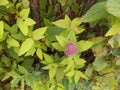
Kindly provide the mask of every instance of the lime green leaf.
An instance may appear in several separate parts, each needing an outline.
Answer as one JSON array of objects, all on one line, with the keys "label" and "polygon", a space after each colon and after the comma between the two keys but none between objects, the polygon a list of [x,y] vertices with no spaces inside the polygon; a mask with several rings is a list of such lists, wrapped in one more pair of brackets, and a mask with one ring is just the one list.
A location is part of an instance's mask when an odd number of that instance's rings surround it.
[{"label": "lime green leaf", "polygon": [[32,86],[34,81],[34,78],[32,74],[27,74],[24,78],[26,83],[28,86]]},{"label": "lime green leaf", "polygon": [[0,0],[0,6],[3,5],[5,5],[9,3],[8,0]]},{"label": "lime green leaf", "polygon": [[63,7],[66,3],[66,0],[58,0]]},{"label": "lime green leaf", "polygon": [[20,81],[21,81],[21,90],[25,90],[24,89],[25,82],[23,77]]},{"label": "lime green leaf", "polygon": [[82,22],[81,18],[74,18],[71,23],[71,25],[74,25],[78,27]]},{"label": "lime green leaf", "polygon": [[32,36],[34,40],[39,40],[43,38],[45,36],[43,36],[47,29],[47,27],[42,27],[44,28],[39,28],[34,31],[33,30]]},{"label": "lime green leaf", "polygon": [[70,18],[69,18],[66,14],[65,19],[61,19],[54,22],[52,23],[55,25],[62,28],[68,28],[69,27],[71,22]]},{"label": "lime green leaf", "polygon": [[52,42],[52,46],[59,51],[64,51],[65,49],[57,42],[53,43]]},{"label": "lime green leaf", "polygon": [[64,59],[60,62],[61,67],[62,66],[67,65],[69,63],[69,59],[68,58],[66,58]]},{"label": "lime green leaf", "polygon": [[4,81],[10,78],[11,77],[9,73],[6,73],[2,79],[1,81]]},{"label": "lime green leaf", "polygon": [[74,70],[70,70],[66,75],[66,76],[71,77],[74,75],[75,71]]},{"label": "lime green leaf", "polygon": [[20,12],[20,17],[24,18],[24,19],[28,17],[30,10],[29,8],[25,9],[22,9]]},{"label": "lime green leaf", "polygon": [[27,70],[22,66],[18,65],[18,67],[17,71],[21,74],[26,74],[27,72]]},{"label": "lime green leaf", "polygon": [[17,24],[15,24],[10,28],[12,29],[9,29],[11,34],[16,34],[18,32],[18,28]]},{"label": "lime green leaf", "polygon": [[117,34],[120,30],[120,23],[117,23],[111,27],[109,31],[105,34],[105,36],[109,36]]},{"label": "lime green leaf", "polygon": [[72,25],[71,24],[70,29],[76,33],[77,34],[83,33],[82,32],[86,29],[78,27],[74,25]]},{"label": "lime green leaf", "polygon": [[25,19],[24,23],[29,26],[31,26],[35,24],[35,21],[30,18],[25,18]]},{"label": "lime green leaf", "polygon": [[66,38],[65,38],[61,36],[56,36],[56,38],[59,43],[62,47],[65,47],[67,42]]},{"label": "lime green leaf", "polygon": [[32,46],[27,52],[25,55],[26,56],[31,56],[29,55],[33,56],[36,50],[34,46]]},{"label": "lime green leaf", "polygon": [[73,60],[71,60],[68,64],[68,65],[64,71],[67,72],[74,68],[75,66],[75,64]]},{"label": "lime green leaf", "polygon": [[45,59],[46,62],[48,63],[52,63],[54,61],[50,55],[49,57],[49,55],[44,53],[43,55]]},{"label": "lime green leaf", "polygon": [[29,0],[22,0],[22,5],[23,3],[24,8],[29,8],[30,4]]},{"label": "lime green leaf", "polygon": [[8,67],[10,67],[11,63],[9,58],[7,56],[3,55],[2,56],[1,61]]},{"label": "lime green leaf", "polygon": [[56,78],[57,82],[61,82],[64,77],[65,72],[64,74],[64,68],[60,67],[57,69],[56,76]]},{"label": "lime green leaf", "polygon": [[57,69],[57,67],[54,67],[49,70],[49,74],[50,80],[55,76]]},{"label": "lime green leaf", "polygon": [[74,59],[76,66],[77,64],[77,68],[82,68],[84,65],[86,61],[84,59],[80,58],[75,58],[75,61]]},{"label": "lime green leaf", "polygon": [[10,39],[9,37],[6,41],[8,45],[8,47],[19,47],[20,46],[18,41],[10,37]]},{"label": "lime green leaf", "polygon": [[43,59],[42,51],[39,47],[36,52],[37,55],[42,61]]},{"label": "lime green leaf", "polygon": [[33,45],[34,43],[33,39],[29,38],[27,38],[22,44],[19,51],[19,56],[23,55],[23,54],[29,50]]},{"label": "lime green leaf", "polygon": [[74,79],[76,84],[77,84],[80,78],[80,77],[84,79],[88,79],[87,76],[80,71],[76,71],[75,74],[75,78]]},{"label": "lime green leaf", "polygon": [[52,68],[52,64],[50,64],[46,66],[41,69],[48,70]]},{"label": "lime green leaf", "polygon": [[20,78],[15,78],[9,83],[11,83],[11,87],[13,87],[17,86],[18,82],[19,84]]},{"label": "lime green leaf", "polygon": [[109,13],[115,16],[120,18],[120,4],[119,6],[120,0],[107,0],[107,9]]},{"label": "lime green leaf", "polygon": [[91,7],[87,12],[82,18],[82,21],[85,22],[90,22],[94,21],[107,17],[109,15],[105,9],[105,6],[106,2],[102,2],[98,3]]},{"label": "lime green leaf", "polygon": [[[3,21],[0,21],[0,39],[4,38],[3,37],[4,32],[4,28]],[[3,1],[4,0],[2,0],[2,1]]]},{"label": "lime green leaf", "polygon": [[21,31],[25,36],[28,34],[28,26],[24,23],[22,19],[18,18],[17,20],[17,24]]},{"label": "lime green leaf", "polygon": [[92,48],[93,42],[82,40],[78,42],[77,45],[80,51],[82,52],[89,49],[91,46]]}]

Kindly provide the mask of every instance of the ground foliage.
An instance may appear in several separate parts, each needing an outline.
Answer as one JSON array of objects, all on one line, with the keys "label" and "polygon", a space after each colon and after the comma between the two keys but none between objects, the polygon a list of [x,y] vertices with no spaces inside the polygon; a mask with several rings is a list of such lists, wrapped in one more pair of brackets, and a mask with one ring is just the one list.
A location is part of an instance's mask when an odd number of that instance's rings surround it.
[{"label": "ground foliage", "polygon": [[119,72],[120,66],[120,30],[120,0],[0,0],[0,90],[119,90],[120,88],[120,70]]}]

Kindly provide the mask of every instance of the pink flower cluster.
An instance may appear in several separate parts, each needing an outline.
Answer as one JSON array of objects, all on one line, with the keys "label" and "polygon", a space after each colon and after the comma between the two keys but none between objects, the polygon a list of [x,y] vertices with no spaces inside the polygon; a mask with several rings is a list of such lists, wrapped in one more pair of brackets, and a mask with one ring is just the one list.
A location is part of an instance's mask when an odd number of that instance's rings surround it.
[{"label": "pink flower cluster", "polygon": [[68,42],[67,44],[67,48],[64,52],[65,55],[68,56],[76,53],[78,50],[77,46],[72,42]]}]

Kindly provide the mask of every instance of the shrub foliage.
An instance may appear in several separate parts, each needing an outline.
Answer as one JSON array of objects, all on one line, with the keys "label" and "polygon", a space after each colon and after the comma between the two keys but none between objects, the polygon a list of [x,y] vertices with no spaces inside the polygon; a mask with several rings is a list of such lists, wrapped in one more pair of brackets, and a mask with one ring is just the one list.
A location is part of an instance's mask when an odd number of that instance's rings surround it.
[{"label": "shrub foliage", "polygon": [[120,0],[92,0],[89,2],[85,0],[0,0],[0,89],[11,90],[118,90],[120,87],[120,78],[119,74],[120,64],[120,18],[120,12],[119,7]]}]

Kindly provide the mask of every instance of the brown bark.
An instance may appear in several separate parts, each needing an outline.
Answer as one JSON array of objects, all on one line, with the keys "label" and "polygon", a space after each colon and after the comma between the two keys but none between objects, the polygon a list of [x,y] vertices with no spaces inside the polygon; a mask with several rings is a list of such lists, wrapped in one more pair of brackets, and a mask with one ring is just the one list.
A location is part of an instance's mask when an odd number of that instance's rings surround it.
[{"label": "brown bark", "polygon": [[40,11],[39,6],[39,0],[30,0],[30,2],[31,14],[33,18],[33,19],[36,23],[34,29],[35,27],[35,29],[40,27],[40,13],[39,9]]}]

